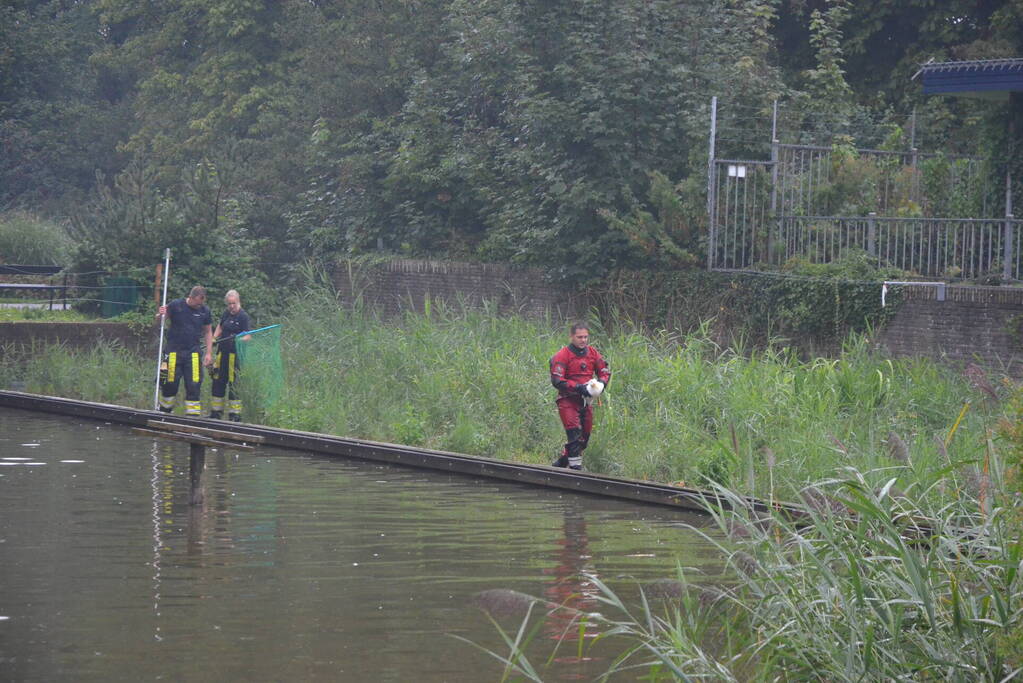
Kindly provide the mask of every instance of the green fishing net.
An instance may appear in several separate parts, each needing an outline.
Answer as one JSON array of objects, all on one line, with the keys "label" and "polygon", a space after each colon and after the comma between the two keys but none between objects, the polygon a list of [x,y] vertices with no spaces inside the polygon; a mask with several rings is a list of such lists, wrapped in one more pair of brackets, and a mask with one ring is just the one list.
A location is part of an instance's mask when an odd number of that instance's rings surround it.
[{"label": "green fishing net", "polygon": [[281,325],[276,325],[269,328],[257,330],[247,335],[241,335],[236,338],[236,348],[240,367],[238,389],[245,407],[245,412],[250,415],[264,417],[277,402],[282,390],[284,378],[280,351]]}]

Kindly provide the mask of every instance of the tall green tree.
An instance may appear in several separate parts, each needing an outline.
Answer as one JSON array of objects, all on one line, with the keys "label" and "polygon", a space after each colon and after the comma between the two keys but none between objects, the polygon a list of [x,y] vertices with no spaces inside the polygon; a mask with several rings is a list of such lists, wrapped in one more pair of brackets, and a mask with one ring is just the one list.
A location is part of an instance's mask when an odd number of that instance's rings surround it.
[{"label": "tall green tree", "polygon": [[165,161],[171,169],[183,160],[194,160],[209,152],[211,146],[224,139],[243,138],[253,130],[261,109],[273,96],[287,66],[273,27],[282,19],[283,5],[269,0],[180,0],[164,3],[140,3],[129,0],[95,0],[103,27],[110,37],[107,48],[93,59],[112,69],[136,74],[135,114],[141,123],[128,143],[128,150],[148,152],[155,161]]},{"label": "tall green tree", "polygon": [[94,183],[95,171],[114,172],[123,162],[117,150],[118,136],[130,114],[124,103],[118,84],[90,64],[90,57],[102,45],[103,37],[87,3],[64,0],[5,2],[0,7],[0,183],[0,210],[19,207],[64,214],[67,205],[84,196]]},{"label": "tall green tree", "polygon": [[[750,37],[741,29],[742,7],[701,7],[669,2],[451,2],[445,23],[440,58],[415,80],[400,120],[400,143],[382,188],[395,208],[396,242],[413,251],[467,251],[481,256],[550,265],[567,278],[592,277],[605,269],[638,257],[621,231],[609,228],[603,211],[627,213],[646,200],[650,170],[677,177],[691,173],[690,152],[705,149],[710,84],[724,73],[771,81],[769,62],[758,54],[745,60],[737,56]],[[720,67],[721,55],[731,48],[729,67]]]}]

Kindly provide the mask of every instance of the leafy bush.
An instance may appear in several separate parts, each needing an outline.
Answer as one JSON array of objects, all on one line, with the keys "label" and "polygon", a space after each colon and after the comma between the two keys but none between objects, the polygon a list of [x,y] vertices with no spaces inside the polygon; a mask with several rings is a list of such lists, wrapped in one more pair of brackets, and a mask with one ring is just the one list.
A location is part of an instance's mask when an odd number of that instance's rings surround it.
[{"label": "leafy bush", "polygon": [[172,197],[159,190],[155,170],[136,160],[108,186],[101,185],[91,205],[75,218],[73,228],[80,243],[75,259],[76,270],[93,275],[79,279],[79,284],[94,286],[100,292],[105,272],[148,278],[157,264],[164,262],[164,250],[170,247],[172,260],[169,278],[168,299],[185,296],[192,286],[202,283],[208,290],[210,307],[216,311],[225,292],[231,288],[239,291],[247,311],[253,316],[262,308],[277,305],[267,284],[267,278],[256,266],[259,244],[250,237],[242,218],[245,199],[231,195],[229,172],[206,160],[184,174],[180,192]]}]

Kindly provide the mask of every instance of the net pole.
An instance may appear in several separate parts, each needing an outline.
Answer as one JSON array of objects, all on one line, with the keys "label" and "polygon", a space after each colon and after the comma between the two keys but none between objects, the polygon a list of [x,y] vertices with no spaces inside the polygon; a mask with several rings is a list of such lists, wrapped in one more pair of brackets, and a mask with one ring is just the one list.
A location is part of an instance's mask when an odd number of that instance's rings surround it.
[{"label": "net pole", "polygon": [[[159,409],[160,374],[162,359],[162,352],[164,341],[164,330],[165,314],[161,315],[159,324],[160,332],[157,357],[153,407],[154,411]],[[165,248],[165,260],[163,272],[164,276],[161,307],[166,306],[168,284],[170,253],[170,248]]]}]

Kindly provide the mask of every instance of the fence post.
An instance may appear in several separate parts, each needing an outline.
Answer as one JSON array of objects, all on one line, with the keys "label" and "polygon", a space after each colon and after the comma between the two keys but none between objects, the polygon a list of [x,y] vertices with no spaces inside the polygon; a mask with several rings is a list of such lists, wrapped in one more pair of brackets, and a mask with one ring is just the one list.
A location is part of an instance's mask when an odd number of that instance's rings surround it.
[{"label": "fence post", "polygon": [[777,216],[777,192],[779,152],[779,142],[777,135],[778,102],[774,99],[773,108],[771,154],[771,197],[770,201],[771,223],[771,231],[768,241],[768,252],[766,261],[773,264],[780,228],[780,222]]},{"label": "fence post", "polygon": [[711,116],[709,142],[708,181],[708,191],[707,195],[708,209],[708,252],[707,261],[709,270],[714,267],[716,246],[715,204],[715,149],[717,97],[713,95],[711,103]]},{"label": "fence post", "polygon": [[867,251],[869,256],[876,257],[876,212],[869,212],[867,220]]},{"label": "fence post", "polygon": [[1003,266],[1002,279],[1007,281],[1013,279],[1013,265],[1012,261],[1013,243],[1013,233],[1014,215],[1010,213],[1005,216],[1004,231],[1004,245]]}]

